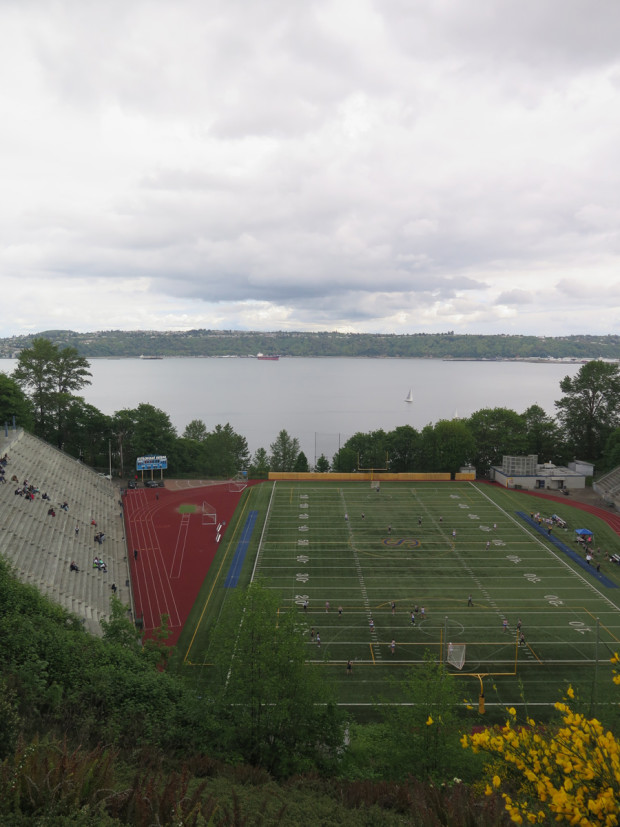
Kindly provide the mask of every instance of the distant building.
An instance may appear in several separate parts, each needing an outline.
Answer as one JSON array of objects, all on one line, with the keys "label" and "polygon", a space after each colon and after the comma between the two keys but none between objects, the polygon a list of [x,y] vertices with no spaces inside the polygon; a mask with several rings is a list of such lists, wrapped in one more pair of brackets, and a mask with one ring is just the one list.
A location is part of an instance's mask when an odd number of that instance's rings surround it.
[{"label": "distant building", "polygon": [[568,463],[568,468],[579,473],[583,473],[587,476],[593,476],[595,467],[592,463],[575,459]]},{"label": "distant building", "polygon": [[492,466],[490,470],[490,479],[507,488],[530,490],[550,490],[555,491],[585,488],[587,474],[582,470],[582,466],[587,464],[579,464],[579,470],[569,467],[557,466],[550,462],[544,463],[539,463],[537,454],[526,456],[503,456],[502,461],[502,466]]}]

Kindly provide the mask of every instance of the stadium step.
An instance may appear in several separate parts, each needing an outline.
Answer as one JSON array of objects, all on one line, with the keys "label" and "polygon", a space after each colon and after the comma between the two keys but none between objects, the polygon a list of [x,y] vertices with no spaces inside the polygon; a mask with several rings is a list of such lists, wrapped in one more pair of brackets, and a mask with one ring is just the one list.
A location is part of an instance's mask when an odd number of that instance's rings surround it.
[{"label": "stadium step", "polygon": [[[63,453],[30,435],[19,432],[6,447],[10,460],[5,472],[9,478],[15,474],[21,485],[25,479],[50,495],[50,503],[43,501],[38,494],[32,503],[14,494],[16,484],[10,481],[0,487],[0,553],[13,564],[19,579],[33,584],[69,611],[76,612],[90,631],[100,634],[99,619],[109,616],[110,585],[113,581],[124,584],[130,578],[124,535],[123,519],[119,517],[118,492],[110,482]],[[96,554],[104,558],[108,566],[108,574],[92,571],[92,560]],[[100,546],[93,542],[95,530],[90,524],[93,517],[97,522],[97,529],[106,532],[106,541]],[[69,565],[74,559],[81,572],[70,572]],[[123,589],[124,600],[130,605],[131,597],[129,589]],[[52,503],[57,515],[52,517],[46,513]],[[67,513],[59,507],[65,500],[70,505]],[[80,530],[75,534],[76,523]]]}]

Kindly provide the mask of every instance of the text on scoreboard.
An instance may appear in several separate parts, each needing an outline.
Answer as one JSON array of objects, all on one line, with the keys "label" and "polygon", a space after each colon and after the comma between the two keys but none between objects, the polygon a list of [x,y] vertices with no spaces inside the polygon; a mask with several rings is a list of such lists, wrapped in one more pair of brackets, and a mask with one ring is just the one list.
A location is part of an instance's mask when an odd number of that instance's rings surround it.
[{"label": "text on scoreboard", "polygon": [[143,470],[152,470],[167,469],[167,456],[163,455],[157,455],[155,456],[150,456],[138,457],[136,461],[136,468],[138,471]]}]

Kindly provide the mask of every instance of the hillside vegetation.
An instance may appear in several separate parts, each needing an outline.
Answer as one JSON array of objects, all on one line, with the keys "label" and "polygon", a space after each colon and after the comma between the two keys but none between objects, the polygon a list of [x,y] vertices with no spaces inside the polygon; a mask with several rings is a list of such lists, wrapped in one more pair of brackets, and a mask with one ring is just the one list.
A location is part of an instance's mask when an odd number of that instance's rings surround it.
[{"label": "hillside vegetation", "polygon": [[448,333],[378,334],[326,332],[268,332],[196,329],[187,331],[121,331],[115,330],[81,333],[64,330],[52,330],[0,339],[0,358],[13,358],[23,349],[30,347],[37,337],[45,337],[59,347],[72,346],[83,357],[127,357],[152,356],[181,357],[254,356],[258,353],[275,354],[287,357],[355,357],[466,359],[584,359],[601,358],[620,359],[620,336],[575,335],[563,337],[508,335],[467,335]]}]

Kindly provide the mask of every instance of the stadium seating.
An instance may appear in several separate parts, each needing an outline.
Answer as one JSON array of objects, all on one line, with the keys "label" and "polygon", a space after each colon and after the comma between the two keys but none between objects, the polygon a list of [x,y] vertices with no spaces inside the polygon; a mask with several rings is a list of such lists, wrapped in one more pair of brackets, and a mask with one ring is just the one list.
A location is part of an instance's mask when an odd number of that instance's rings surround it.
[{"label": "stadium seating", "polygon": [[[25,432],[18,430],[0,434],[0,456],[9,453],[9,463],[6,467],[6,484],[0,485],[0,554],[9,561],[20,580],[36,587],[51,599],[79,617],[90,632],[101,635],[100,620],[109,618],[112,583],[116,583],[117,595],[130,611],[132,604],[128,564],[119,492],[112,482],[52,446]],[[15,490],[26,479],[40,490],[33,502],[15,494]],[[107,573],[92,567],[95,555],[105,560]],[[101,545],[94,540],[96,531],[105,532],[105,540]],[[78,573],[69,569],[73,560],[79,568]],[[47,513],[50,505],[56,510],[54,518]],[[43,491],[49,495],[50,502],[41,499]],[[68,512],[59,507],[66,501]],[[15,474],[19,483],[10,481]]]},{"label": "stadium seating", "polygon": [[616,505],[620,503],[620,465],[593,483],[593,488],[600,497],[609,502],[612,502]]}]

